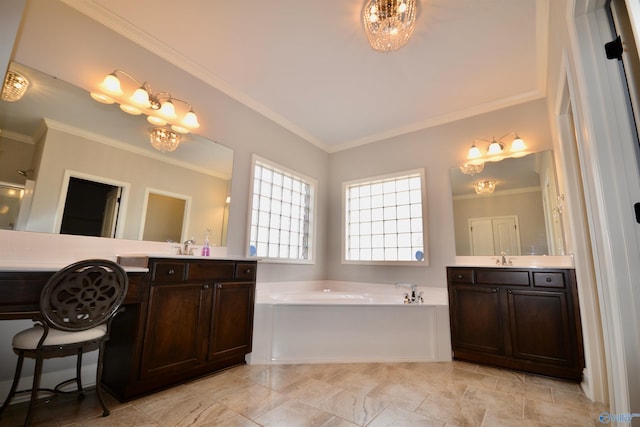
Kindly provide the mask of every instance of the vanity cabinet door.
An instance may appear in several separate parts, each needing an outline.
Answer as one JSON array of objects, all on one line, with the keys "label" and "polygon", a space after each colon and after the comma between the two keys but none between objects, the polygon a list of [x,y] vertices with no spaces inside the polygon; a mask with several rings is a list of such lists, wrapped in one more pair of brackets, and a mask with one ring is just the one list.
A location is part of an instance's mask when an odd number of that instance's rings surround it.
[{"label": "vanity cabinet door", "polygon": [[575,362],[575,352],[571,345],[573,340],[569,307],[566,294],[562,292],[509,289],[507,295],[511,334],[512,357],[545,363],[550,363],[569,366]]},{"label": "vanity cabinet door", "polygon": [[151,286],[145,333],[145,339],[142,357],[140,379],[174,374],[194,368],[203,362],[206,357],[208,328],[204,327],[209,324],[211,315],[211,295],[212,289],[208,283],[159,283]]},{"label": "vanity cabinet door", "polygon": [[452,344],[454,350],[466,350],[491,354],[503,354],[505,350],[504,318],[502,318],[501,307],[500,289],[496,287],[457,285],[449,288]]},{"label": "vanity cabinet door", "polygon": [[211,333],[209,341],[209,360],[222,359],[244,355],[251,352],[252,338],[255,282],[219,282],[214,285],[213,296],[213,313],[211,321]]}]

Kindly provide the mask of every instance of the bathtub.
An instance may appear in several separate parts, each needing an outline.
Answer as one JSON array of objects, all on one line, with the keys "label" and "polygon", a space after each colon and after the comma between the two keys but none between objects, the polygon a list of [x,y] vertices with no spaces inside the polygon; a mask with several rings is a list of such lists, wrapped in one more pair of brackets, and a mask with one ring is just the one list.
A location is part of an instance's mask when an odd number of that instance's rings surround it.
[{"label": "bathtub", "polygon": [[403,304],[403,298],[408,289],[388,284],[330,281],[311,281],[307,282],[257,283],[252,353],[247,356],[247,363],[254,364],[337,363],[368,362],[406,362],[451,361],[451,352],[447,288],[418,287],[419,292],[423,292],[424,304]]}]

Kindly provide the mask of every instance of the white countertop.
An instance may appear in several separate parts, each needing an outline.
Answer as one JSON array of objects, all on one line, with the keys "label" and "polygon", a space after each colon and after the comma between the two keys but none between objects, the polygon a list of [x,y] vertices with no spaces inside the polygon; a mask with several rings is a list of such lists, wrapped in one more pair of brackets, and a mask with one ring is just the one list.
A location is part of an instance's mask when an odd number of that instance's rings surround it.
[{"label": "white countertop", "polygon": [[[58,271],[67,266],[69,264],[41,263],[8,263],[0,262],[0,272],[53,272]],[[148,272],[148,268],[123,266],[123,269],[128,273],[135,273],[139,272],[143,273]]]}]

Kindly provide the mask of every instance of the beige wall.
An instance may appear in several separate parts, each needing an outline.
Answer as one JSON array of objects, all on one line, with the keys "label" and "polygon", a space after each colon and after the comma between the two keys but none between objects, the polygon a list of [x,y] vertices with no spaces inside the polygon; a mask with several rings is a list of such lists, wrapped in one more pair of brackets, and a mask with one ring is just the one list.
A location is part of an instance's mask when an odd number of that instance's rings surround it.
[{"label": "beige wall", "polygon": [[[544,98],[508,108],[433,127],[401,136],[332,154],[330,161],[330,179],[328,212],[329,226],[327,277],[332,280],[350,280],[394,283],[400,281],[416,282],[420,285],[446,287],[446,266],[455,263],[455,246],[453,212],[453,203],[450,186],[450,170],[463,162],[473,139],[496,137],[516,130],[533,151],[542,151],[550,149],[552,145],[547,118],[547,108]],[[426,176],[428,245],[429,266],[398,267],[342,265],[341,260],[342,238],[342,182],[417,168],[424,168]]]}]

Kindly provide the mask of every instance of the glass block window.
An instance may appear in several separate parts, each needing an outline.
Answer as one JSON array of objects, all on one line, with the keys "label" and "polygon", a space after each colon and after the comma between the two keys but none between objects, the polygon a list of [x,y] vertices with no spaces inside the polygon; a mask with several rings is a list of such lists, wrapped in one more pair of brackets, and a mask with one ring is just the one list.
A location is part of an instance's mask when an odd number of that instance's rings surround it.
[{"label": "glass block window", "polygon": [[381,177],[344,183],[344,196],[345,262],[425,262],[423,208],[424,171],[418,170]]},{"label": "glass block window", "polygon": [[312,261],[313,222],[314,208],[315,180],[307,177],[261,158],[254,156],[252,199],[250,226],[249,256],[272,260],[293,261]]}]

